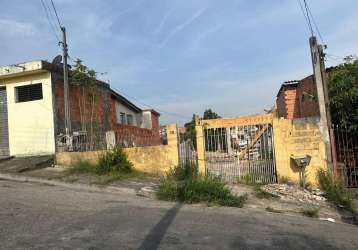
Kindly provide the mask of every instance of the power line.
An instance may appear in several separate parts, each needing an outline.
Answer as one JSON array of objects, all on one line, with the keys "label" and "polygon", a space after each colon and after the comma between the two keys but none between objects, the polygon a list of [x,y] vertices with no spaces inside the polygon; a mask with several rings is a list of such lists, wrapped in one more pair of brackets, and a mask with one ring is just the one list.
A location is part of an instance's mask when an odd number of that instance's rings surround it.
[{"label": "power line", "polygon": [[312,36],[314,36],[314,32],[312,26],[309,13],[309,10],[306,0],[302,0],[304,1],[304,4],[306,11],[307,18],[310,31]]},{"label": "power line", "polygon": [[61,30],[62,26],[60,20],[58,16],[56,8],[54,4],[53,0],[51,0],[51,3],[55,13],[57,20],[58,23]]},{"label": "power line", "polygon": [[301,2],[301,0],[297,0],[297,1],[299,5],[303,15],[305,19],[307,26],[308,24],[308,28],[310,31],[309,21],[305,13],[305,11]]},{"label": "power line", "polygon": [[322,42],[324,42],[324,40],[319,29],[317,24],[311,11],[308,5],[307,6],[308,12],[312,19],[312,21],[319,36]]},{"label": "power line", "polygon": [[56,31],[55,25],[53,23],[50,18],[48,7],[44,2],[44,0],[41,0],[41,2],[43,9],[44,9],[47,20],[49,23],[51,28],[54,33],[55,37],[56,37],[57,41],[60,41],[60,39]]}]

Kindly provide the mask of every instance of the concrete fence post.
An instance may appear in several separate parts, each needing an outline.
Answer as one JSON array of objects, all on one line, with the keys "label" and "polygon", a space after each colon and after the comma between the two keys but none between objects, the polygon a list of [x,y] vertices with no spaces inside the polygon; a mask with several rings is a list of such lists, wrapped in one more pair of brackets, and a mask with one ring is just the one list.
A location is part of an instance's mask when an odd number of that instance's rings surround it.
[{"label": "concrete fence post", "polygon": [[176,166],[177,165],[179,164],[179,147],[178,132],[177,125],[175,124],[171,124],[167,125],[167,134],[168,146],[170,147],[172,156]]},{"label": "concrete fence post", "polygon": [[204,135],[204,130],[200,120],[197,118],[195,122],[196,124],[195,128],[196,130],[196,135],[197,151],[198,163],[198,167],[199,173],[204,174],[206,173],[205,162],[205,154]]}]

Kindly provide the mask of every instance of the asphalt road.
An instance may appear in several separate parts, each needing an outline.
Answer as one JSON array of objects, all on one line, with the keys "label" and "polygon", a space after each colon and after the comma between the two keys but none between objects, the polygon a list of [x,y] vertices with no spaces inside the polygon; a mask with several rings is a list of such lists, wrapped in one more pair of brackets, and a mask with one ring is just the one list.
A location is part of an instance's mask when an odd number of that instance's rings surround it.
[{"label": "asphalt road", "polygon": [[303,217],[275,214],[246,209],[191,206],[155,201],[144,198],[127,195],[85,191],[31,183],[11,182],[0,179],[0,249],[181,249],[325,249],[358,249],[358,227],[352,225],[320,221]]}]

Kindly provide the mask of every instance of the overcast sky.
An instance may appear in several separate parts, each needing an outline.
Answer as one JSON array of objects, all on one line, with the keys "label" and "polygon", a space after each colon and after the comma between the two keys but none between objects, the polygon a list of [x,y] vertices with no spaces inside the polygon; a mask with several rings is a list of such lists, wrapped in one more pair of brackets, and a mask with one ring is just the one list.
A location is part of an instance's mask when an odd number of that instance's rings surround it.
[{"label": "overcast sky", "polygon": [[[233,116],[258,113],[273,106],[277,92],[283,81],[300,79],[312,73],[308,41],[309,33],[297,0],[262,0],[258,1],[242,0],[154,0],[54,0],[61,20],[68,30],[69,55],[73,58],[81,58],[85,64],[99,72],[109,72],[100,78],[109,82],[113,88],[140,106],[149,105],[162,112],[161,123],[183,123],[190,119],[193,113],[202,114],[206,108],[211,108],[222,116]],[[40,59],[50,60],[60,52],[55,34],[47,19],[40,0],[0,0],[1,5],[0,20],[0,42],[1,48],[0,65],[5,65]],[[339,58],[351,54],[358,54],[358,0],[310,0],[309,3],[317,24],[328,47],[327,53],[338,57],[328,58],[327,66],[339,63]]]}]

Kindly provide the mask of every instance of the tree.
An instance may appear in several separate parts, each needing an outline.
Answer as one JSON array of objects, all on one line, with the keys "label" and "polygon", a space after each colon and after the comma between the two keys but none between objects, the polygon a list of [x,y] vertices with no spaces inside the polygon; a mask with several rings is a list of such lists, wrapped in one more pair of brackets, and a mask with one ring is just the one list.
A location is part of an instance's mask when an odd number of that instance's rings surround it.
[{"label": "tree", "polygon": [[334,68],[329,74],[328,78],[329,100],[330,110],[332,118],[332,123],[338,125],[344,126],[354,131],[358,131],[358,60],[353,61],[355,62],[349,61]]},{"label": "tree", "polygon": [[[75,62],[74,68],[71,73],[71,84],[78,87],[80,90],[80,94],[78,100],[79,109],[80,113],[80,123],[82,131],[89,132],[90,142],[90,149],[92,149],[94,141],[94,112],[97,90],[97,85],[96,72],[88,68],[82,64],[82,60],[78,59]],[[90,126],[89,131],[87,131],[87,126]]]},{"label": "tree", "polygon": [[216,112],[212,111],[212,110],[210,107],[208,110],[207,108],[204,112],[203,117],[204,120],[210,119],[214,119],[221,118]]},{"label": "tree", "polygon": [[[195,149],[196,149],[196,139],[195,120],[195,113],[194,115],[193,113],[192,120],[184,125],[186,129],[186,131],[184,135],[184,140],[191,140],[193,144]],[[214,119],[221,118],[217,113],[213,112],[211,108],[210,108],[206,110],[205,110],[203,115],[203,119]]]},{"label": "tree", "polygon": [[184,126],[186,129],[184,136],[184,140],[190,140],[193,144],[194,148],[196,148],[196,137],[195,120],[195,114],[193,114],[192,119],[192,120],[184,125]]}]

